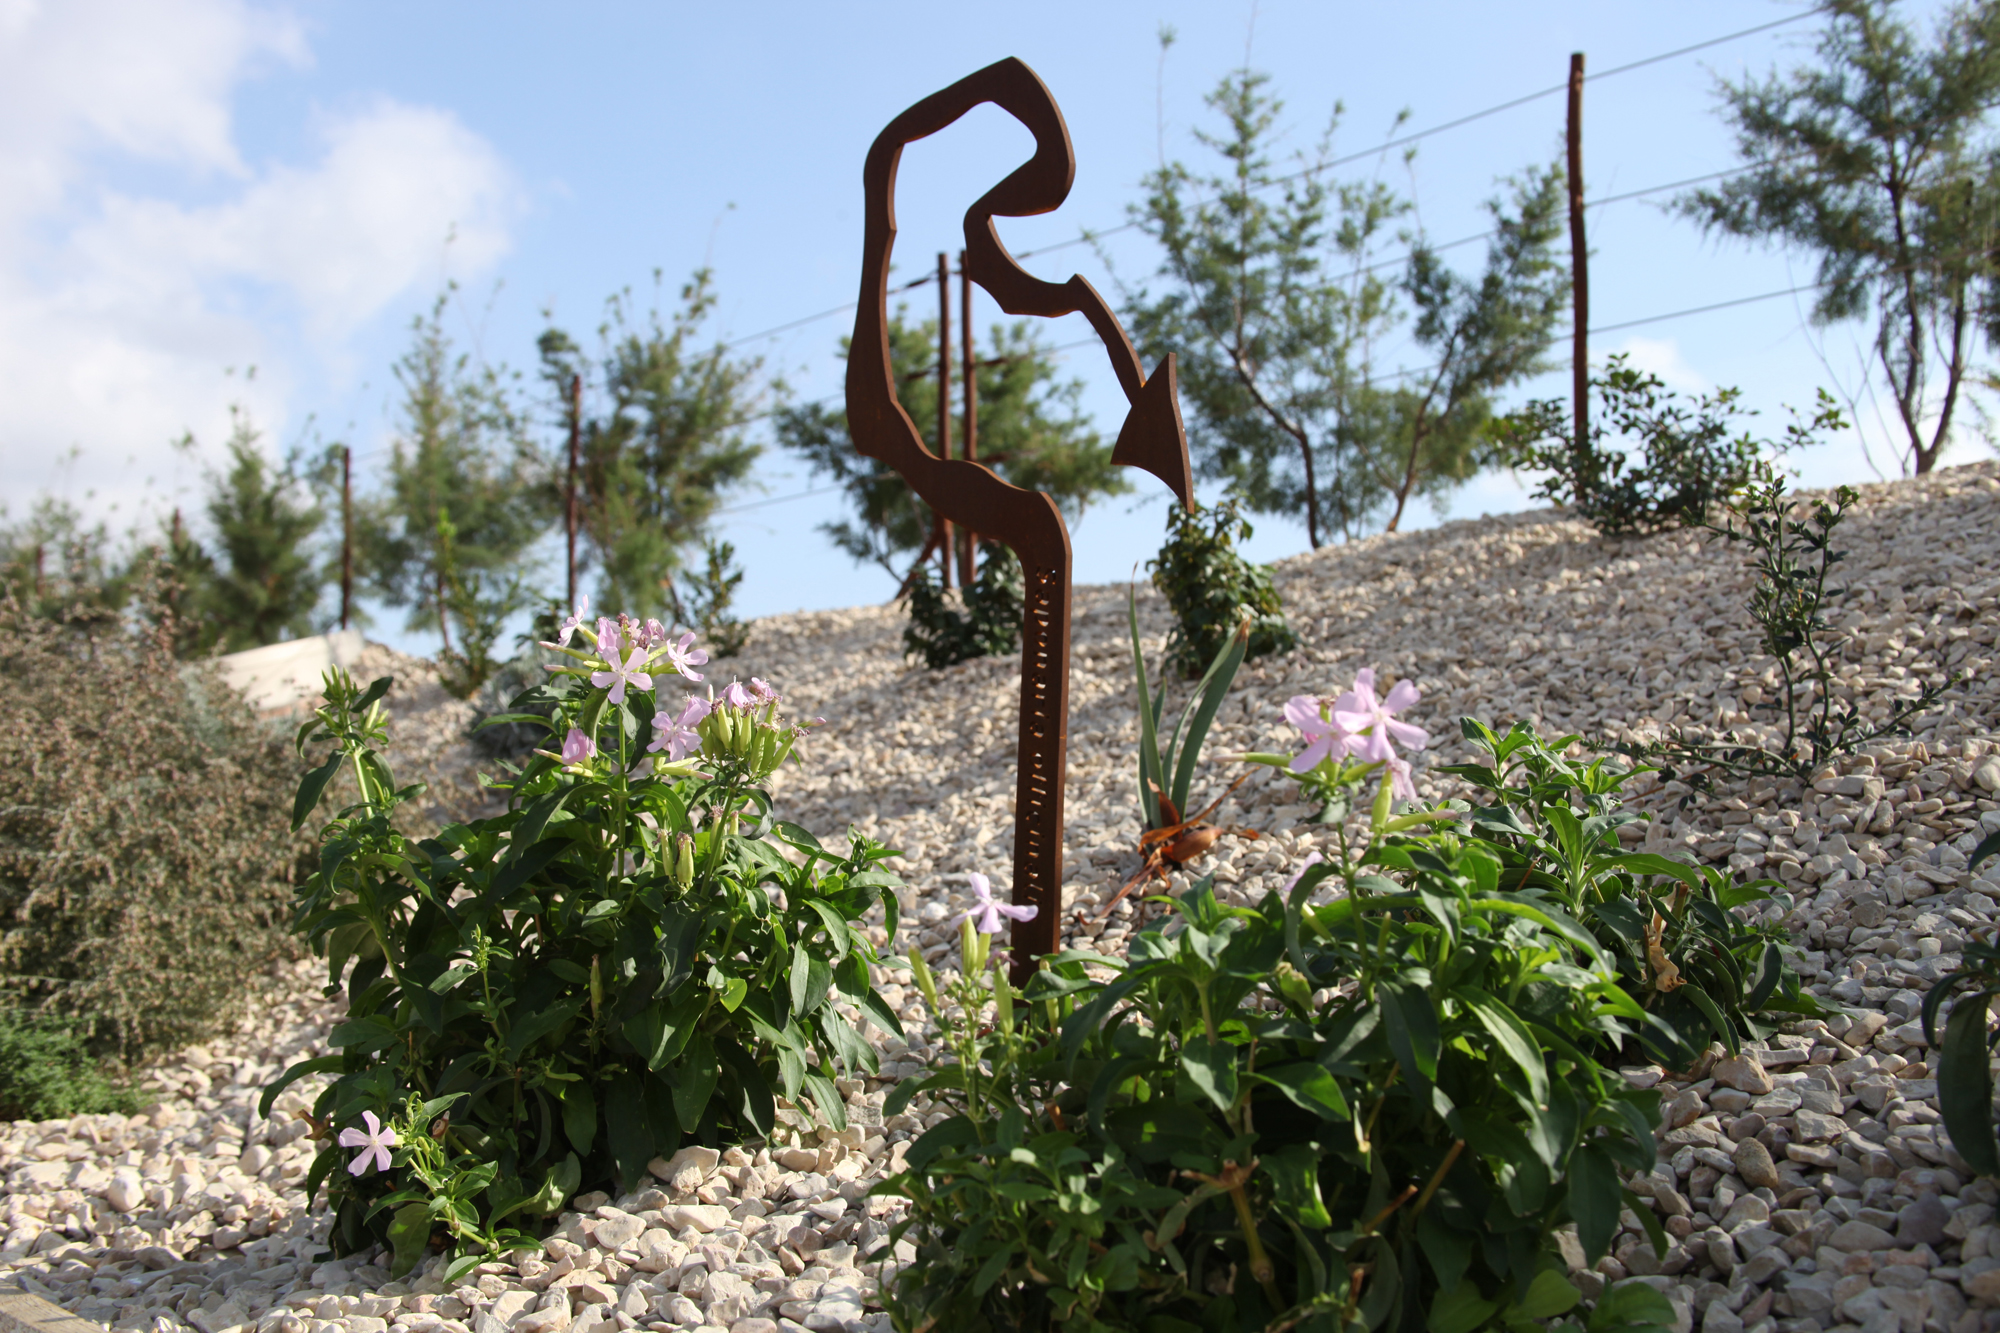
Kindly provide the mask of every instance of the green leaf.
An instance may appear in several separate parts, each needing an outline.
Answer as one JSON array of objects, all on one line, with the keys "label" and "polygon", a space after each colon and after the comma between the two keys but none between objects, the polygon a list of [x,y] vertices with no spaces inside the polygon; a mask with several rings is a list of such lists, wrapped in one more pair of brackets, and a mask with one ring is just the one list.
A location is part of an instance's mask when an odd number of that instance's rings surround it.
[{"label": "green leaf", "polygon": [[1554,1268],[1543,1268],[1535,1277],[1521,1300],[1507,1310],[1504,1318],[1510,1322],[1519,1319],[1541,1321],[1553,1318],[1573,1308],[1581,1299],[1581,1291]]},{"label": "green leaf", "polygon": [[1664,1294],[1636,1280],[1627,1280],[1607,1290],[1599,1299],[1588,1320],[1588,1333],[1670,1333],[1677,1326],[1674,1306]]},{"label": "green leaf", "polygon": [[807,941],[801,939],[794,948],[789,979],[793,1015],[802,1017],[812,1012],[824,1001],[832,983],[832,973],[825,961],[809,949]]},{"label": "green leaf", "polygon": [[1686,997],[1703,1015],[1720,1040],[1731,1054],[1736,1054],[1739,1045],[1735,1030],[1700,984],[1690,983],[1680,987],[1678,993]]},{"label": "green leaf", "polygon": [[578,1155],[588,1157],[594,1141],[598,1123],[596,1099],[590,1083],[586,1078],[566,1085],[562,1101],[562,1117],[565,1135]]},{"label": "green leaf", "polygon": [[720,1069],[711,1040],[706,1033],[697,1033],[690,1041],[682,1057],[675,1066],[672,1082],[675,1113],[680,1124],[688,1127],[697,1126],[718,1082]]},{"label": "green leaf", "polygon": [[1342,1121],[1351,1120],[1353,1116],[1336,1079],[1320,1064],[1309,1062],[1301,1062],[1255,1072],[1252,1077],[1277,1088],[1293,1103],[1326,1119]]},{"label": "green leaf", "polygon": [[258,1115],[260,1119],[269,1117],[275,1100],[287,1087],[298,1079],[312,1074],[339,1071],[347,1058],[339,1053],[308,1059],[291,1065],[275,1080],[265,1088],[258,1101]]},{"label": "green leaf", "polygon": [[1248,649],[1250,623],[1246,618],[1220,650],[1197,686],[1188,708],[1193,711],[1192,719],[1186,709],[1176,729],[1172,748],[1176,755],[1171,791],[1175,807],[1186,817],[1188,795],[1195,765],[1209,729],[1240,668]]},{"label": "green leaf", "polygon": [[1279,1211],[1302,1227],[1315,1230],[1331,1227],[1332,1221],[1324,1205],[1319,1186],[1319,1151],[1311,1144],[1293,1142],[1273,1152],[1266,1152],[1258,1159],[1260,1167],[1270,1173]]},{"label": "green leaf", "polygon": [[1180,1067],[1193,1085],[1221,1109],[1227,1111],[1235,1104],[1238,1086],[1234,1046],[1202,1035],[1185,1040],[1179,1055]]},{"label": "green leaf", "polygon": [[1959,1155],[1976,1171],[1985,1176],[2000,1175],[2000,1145],[1996,1145],[1992,1108],[1992,1089],[1987,1040],[1988,995],[1984,993],[1962,995],[1949,1017],[1940,1053],[1939,1102],[1944,1124]]},{"label": "green leaf", "polygon": [[432,1229],[431,1212],[428,1202],[419,1201],[405,1204],[396,1210],[386,1233],[394,1253],[389,1275],[398,1280],[412,1271],[427,1249]]},{"label": "green leaf", "polygon": [[1436,1078],[1440,1039],[1435,1010],[1429,992],[1384,980],[1377,987],[1387,1041],[1411,1084],[1426,1093]]},{"label": "green leaf", "polygon": [[1482,1327],[1499,1307],[1498,1302],[1484,1299],[1473,1282],[1461,1281],[1452,1290],[1434,1298],[1427,1321],[1428,1333],[1470,1333]]},{"label": "green leaf", "polygon": [[1579,1239],[1590,1262],[1594,1264],[1607,1253],[1617,1231],[1621,1204],[1621,1186],[1615,1165],[1601,1148],[1587,1143],[1576,1150],[1568,1163],[1568,1195],[1570,1212],[1577,1225]]},{"label": "green leaf", "polygon": [[1535,1039],[1518,1017],[1496,998],[1474,986],[1458,987],[1456,993],[1479,1020],[1501,1051],[1519,1067],[1527,1078],[1531,1097],[1539,1106],[1549,1101],[1549,1087],[1545,1060]]},{"label": "green leaf", "polygon": [[1968,874],[1976,870],[1983,861],[2000,853],[2000,830],[1996,830],[1981,840],[1972,853],[1967,866]]},{"label": "green leaf", "polygon": [[300,829],[319,803],[326,787],[338,770],[345,756],[344,751],[335,750],[322,765],[309,771],[302,777],[294,802],[291,825],[293,831]]},{"label": "green leaf", "polygon": [[1155,713],[1148,685],[1136,612],[1136,591],[1128,586],[1128,618],[1140,717],[1140,752],[1139,795],[1141,809],[1148,829],[1164,826],[1154,785],[1163,793],[1166,789],[1166,779],[1162,768],[1154,719]]},{"label": "green leaf", "polygon": [[643,1176],[647,1163],[654,1154],[653,1135],[647,1118],[641,1081],[638,1077],[628,1075],[610,1082],[606,1090],[605,1113],[607,1143],[625,1188],[632,1190]]},{"label": "green leaf", "polygon": [[839,910],[831,904],[819,899],[806,899],[806,905],[818,915],[825,926],[834,946],[836,960],[846,958],[852,947],[852,936],[847,922]]}]

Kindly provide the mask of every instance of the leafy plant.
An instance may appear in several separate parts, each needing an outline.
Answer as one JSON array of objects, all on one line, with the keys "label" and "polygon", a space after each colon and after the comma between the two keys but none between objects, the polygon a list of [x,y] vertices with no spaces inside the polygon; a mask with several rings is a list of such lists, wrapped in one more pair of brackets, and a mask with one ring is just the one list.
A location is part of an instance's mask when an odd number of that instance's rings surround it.
[{"label": "leafy plant", "polygon": [[1838,487],[1831,502],[1816,498],[1802,520],[1781,476],[1772,474],[1732,503],[1728,523],[1704,526],[1730,543],[1746,543],[1758,579],[1749,598],[1749,613],[1760,628],[1760,646],[1773,660],[1779,676],[1777,697],[1759,706],[1777,714],[1781,732],[1772,742],[1698,739],[1679,727],[1659,742],[1620,742],[1613,748],[1634,758],[1659,764],[1669,781],[1676,778],[1697,789],[1710,787],[1715,773],[1737,778],[1766,775],[1806,782],[1825,763],[1883,737],[1906,731],[1909,720],[1932,707],[1957,678],[1922,686],[1915,696],[1899,700],[1881,721],[1871,721],[1840,695],[1833,666],[1835,651],[1826,609],[1849,591],[1827,585],[1844,552],[1833,549],[1834,534],[1859,494],[1850,487]]},{"label": "leafy plant", "polygon": [[256,995],[255,978],[293,953],[285,911],[309,844],[288,832],[282,791],[293,771],[283,744],[211,670],[175,661],[172,628],[156,606],[139,606],[141,626],[101,617],[102,601],[86,599],[76,620],[7,596],[0,606],[0,800],[0,1006],[42,1011],[74,1023],[94,1052],[129,1062],[207,1038]]},{"label": "leafy plant", "polygon": [[935,670],[983,656],[1011,653],[1017,649],[1022,619],[1022,577],[1018,561],[1009,547],[982,541],[978,574],[972,584],[961,591],[961,605],[956,607],[928,567],[919,570],[909,592],[910,621],[903,634],[906,654],[921,658],[927,668]]},{"label": "leafy plant", "polygon": [[455,697],[466,699],[473,697],[501,666],[492,653],[505,630],[506,622],[529,603],[522,579],[517,575],[500,576],[491,572],[462,568],[456,552],[457,530],[447,510],[440,509],[437,521],[437,561],[444,588],[442,612],[446,622],[458,628],[458,646],[453,647],[448,633],[438,658],[440,684]]},{"label": "leafy plant", "polygon": [[1177,620],[1168,642],[1168,659],[1185,679],[1196,679],[1219,654],[1246,619],[1250,625],[1246,658],[1287,652],[1296,646],[1268,568],[1244,560],[1233,545],[1252,536],[1251,524],[1241,516],[1239,497],[1231,496],[1214,507],[1170,507],[1168,515],[1168,540],[1148,566],[1155,586],[1162,592]]},{"label": "leafy plant", "polygon": [[0,1120],[50,1120],[87,1114],[130,1113],[141,1108],[142,1101],[131,1087],[111,1081],[90,1051],[74,1020],[0,1006]]},{"label": "leafy plant", "polygon": [[1657,854],[1624,851],[1617,830],[1643,817],[1619,807],[1621,787],[1644,769],[1622,770],[1603,760],[1566,758],[1574,736],[1546,740],[1518,721],[1504,736],[1477,720],[1465,719],[1461,732],[1487,762],[1441,768],[1490,796],[1494,803],[1471,811],[1470,831],[1501,863],[1503,880],[1518,892],[1542,896],[1585,925],[1616,964],[1622,984],[1661,1022],[1637,1031],[1640,1046],[1653,1058],[1681,1068],[1690,1065],[1710,1032],[1733,1052],[1744,1038],[1766,1038],[1776,1029],[1769,1015],[1816,1016],[1825,1013],[1784,957],[1788,936],[1779,928],[1744,919],[1783,885],[1767,878],[1738,885],[1724,868],[1691,865]]},{"label": "leafy plant", "polygon": [[[1973,939],[1967,943],[1961,968],[1940,978],[1926,994],[1921,1013],[1927,1043],[1939,1052],[1939,1108],[1953,1147],[1969,1166],[1984,1176],[2000,1176],[2000,1142],[1995,1138],[1991,1052],[2000,1042],[2000,1035],[1988,1031],[1990,1003],[2000,992],[2000,945]],[[1968,862],[1968,871],[1976,870],[1986,858],[2000,854],[2000,831],[1983,838]],[[1937,1037],[1936,1022],[1945,1004],[1957,995],[1942,1041]]]},{"label": "leafy plant", "polygon": [[[1251,909],[1220,905],[1207,879],[1170,903],[1170,916],[1136,935],[1126,962],[1074,951],[1056,956],[1018,993],[967,926],[960,975],[942,991],[919,957],[910,961],[956,1061],[898,1087],[885,1110],[895,1113],[921,1093],[953,1112],[912,1145],[906,1170],[876,1190],[909,1199],[914,1259],[901,1266],[884,1298],[899,1330],[936,1326],[1020,1330],[1428,1329],[1452,1333],[1556,1319],[1580,1301],[1557,1256],[1553,1230],[1572,1221],[1590,1258],[1606,1253],[1629,1199],[1618,1173],[1652,1164],[1658,1099],[1631,1090],[1596,1057],[1652,1023],[1592,936],[1543,894],[1514,890],[1488,847],[1451,826],[1465,811],[1444,806],[1394,818],[1380,799],[1367,837]],[[1614,1292],[1588,1319],[1592,1330],[1670,1326],[1666,1299],[1644,1289]]]},{"label": "leafy plant", "polygon": [[385,677],[363,690],[341,671],[328,673],[325,706],[299,731],[298,746],[334,745],[300,783],[293,819],[307,821],[339,772],[352,772],[358,791],[322,828],[319,866],[299,889],[296,925],[349,996],[348,1016],[330,1036],[339,1053],[295,1064],[264,1092],[264,1106],[297,1077],[334,1073],[313,1114],[355,1136],[364,1115],[389,1125],[397,1144],[389,1168],[355,1175],[332,1142],[314,1159],[307,1194],[328,1185],[338,1251],[389,1241],[405,1270],[437,1227],[456,1245],[459,1270],[502,1248],[531,1243],[521,1232],[582,1188],[639,1182],[649,1159],[691,1139],[718,1145],[773,1133],[776,1099],[810,1096],[830,1123],[846,1123],[834,1073],[873,1071],[877,1059],[858,1022],[900,1030],[869,982],[875,952],[856,923],[879,899],[893,939],[897,913],[886,849],[856,834],[840,852],[773,814],[766,785],[802,732],[779,717],[776,692],[733,684],[717,699],[691,699],[677,714],[655,706],[651,685],[704,660],[656,626],[600,619],[595,632],[572,616],[560,636],[569,663],[495,722],[541,723],[561,744],[504,773],[508,811],[413,842],[396,832],[393,815],[417,790],[397,787],[383,759]]},{"label": "leafy plant", "polygon": [[1813,444],[1819,431],[1841,429],[1845,423],[1830,397],[1821,389],[1818,412],[1810,422],[1793,421],[1781,442],[1760,441],[1735,426],[1735,419],[1755,414],[1739,406],[1740,390],[1726,387],[1685,407],[1654,373],[1631,367],[1621,352],[1589,384],[1597,399],[1586,440],[1577,441],[1568,400],[1535,400],[1495,425],[1497,454],[1511,466],[1543,474],[1533,497],[1567,507],[1606,535],[1643,534],[1679,526],[1705,526],[1718,509],[1762,479],[1772,455]]},{"label": "leafy plant", "polygon": [[744,577],[744,570],[733,565],[736,550],[731,543],[708,538],[703,543],[706,560],[705,567],[699,572],[684,577],[687,586],[685,603],[669,582],[668,589],[673,593],[677,618],[712,646],[714,657],[725,658],[737,656],[748,641],[749,627],[734,616],[731,609],[735,594]]}]

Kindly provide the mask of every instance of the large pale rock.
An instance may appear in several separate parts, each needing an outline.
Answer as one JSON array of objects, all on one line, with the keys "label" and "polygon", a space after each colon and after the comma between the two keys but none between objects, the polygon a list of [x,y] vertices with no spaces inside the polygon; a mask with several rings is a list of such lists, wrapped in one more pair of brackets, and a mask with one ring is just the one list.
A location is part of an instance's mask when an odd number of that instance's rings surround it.
[{"label": "large pale rock", "polygon": [[1753,1187],[1779,1188],[1781,1182],[1769,1150],[1758,1140],[1751,1138],[1738,1143],[1733,1154],[1733,1161],[1739,1176]]},{"label": "large pale rock", "polygon": [[645,1220],[620,1210],[607,1207],[599,1210],[599,1216],[592,1228],[592,1236],[597,1246],[608,1251],[617,1251],[639,1238],[648,1228]]},{"label": "large pale rock", "polygon": [[1746,1052],[1731,1056],[1726,1055],[1716,1061],[1710,1073],[1718,1085],[1760,1096],[1772,1092],[1774,1085],[1769,1075],[1755,1056]]},{"label": "large pale rock", "polygon": [[1896,1247],[1896,1239],[1891,1233],[1875,1225],[1857,1220],[1851,1220],[1840,1224],[1832,1233],[1827,1242],[1831,1248],[1849,1253],[1855,1253],[1886,1250]]},{"label": "large pale rock", "polygon": [[698,1145],[691,1145],[678,1150],[672,1158],[664,1161],[656,1157],[649,1163],[648,1170],[666,1184],[673,1194],[689,1194],[701,1186],[720,1164],[720,1153],[715,1149]]},{"label": "large pale rock", "polygon": [[660,1210],[665,1226],[677,1232],[685,1227],[692,1227],[701,1233],[710,1233],[722,1228],[731,1220],[729,1210],[718,1205],[673,1205]]},{"label": "large pale rock", "polygon": [[122,1213],[129,1213],[137,1210],[144,1201],[144,1180],[136,1168],[126,1166],[115,1169],[103,1191],[103,1196],[113,1209]]}]

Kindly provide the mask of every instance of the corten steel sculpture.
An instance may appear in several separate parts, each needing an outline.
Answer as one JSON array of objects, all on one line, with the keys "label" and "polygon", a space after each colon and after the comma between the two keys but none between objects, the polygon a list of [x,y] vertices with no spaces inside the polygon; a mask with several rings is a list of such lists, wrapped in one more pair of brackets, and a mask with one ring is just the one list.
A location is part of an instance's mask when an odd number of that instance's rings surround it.
[{"label": "corten steel sculpture", "polygon": [[1062,862],[1072,558],[1066,524],[1049,495],[1012,486],[978,463],[931,454],[897,396],[888,343],[887,282],[895,236],[894,187],[903,146],[944,129],[980,103],[992,102],[1025,124],[1037,142],[1033,156],[973,204],[964,217],[964,267],[1009,314],[1051,317],[1082,312],[1103,341],[1130,408],[1114,446],[1113,462],[1145,469],[1163,480],[1184,505],[1192,501],[1192,481],[1171,353],[1147,378],[1129,339],[1104,299],[1079,275],[1063,283],[1046,282],[1024,271],[1001,244],[993,218],[1044,214],[1061,206],[1074,180],[1075,160],[1065,123],[1050,90],[1025,63],[1009,57],[919,102],[894,119],[872,144],[865,164],[865,246],[861,294],[848,363],[846,399],[849,433],[860,453],[890,465],[944,519],[1012,547],[1023,567],[1024,603],[1013,901],[1040,908],[1033,920],[1012,925],[1010,943],[1017,980],[1057,946]]}]

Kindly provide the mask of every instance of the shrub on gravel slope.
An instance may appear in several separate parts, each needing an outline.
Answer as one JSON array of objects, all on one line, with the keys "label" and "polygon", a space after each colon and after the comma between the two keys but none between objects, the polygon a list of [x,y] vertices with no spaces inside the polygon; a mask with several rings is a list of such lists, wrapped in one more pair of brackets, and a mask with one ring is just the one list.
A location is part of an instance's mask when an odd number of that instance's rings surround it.
[{"label": "shrub on gravel slope", "polygon": [[129,1060],[207,1036],[245,994],[244,980],[293,951],[284,926],[302,842],[288,834],[284,796],[290,771],[282,740],[250,716],[241,699],[205,670],[185,670],[172,659],[170,629],[133,631],[112,622],[80,623],[37,617],[10,598],[0,604],[0,673],[10,684],[0,695],[0,982],[7,1005],[77,1017],[95,1049]]}]

